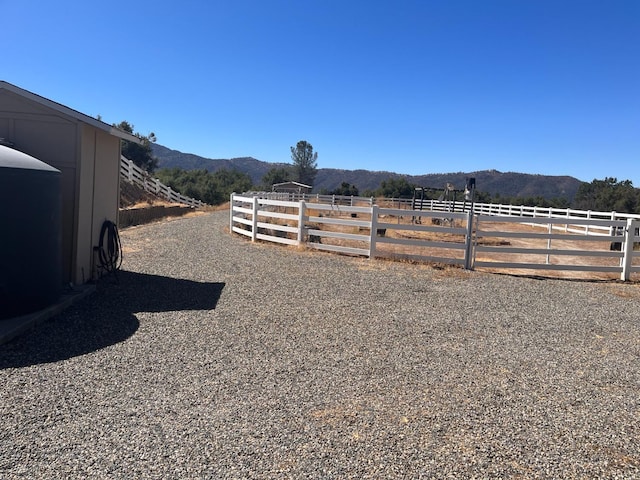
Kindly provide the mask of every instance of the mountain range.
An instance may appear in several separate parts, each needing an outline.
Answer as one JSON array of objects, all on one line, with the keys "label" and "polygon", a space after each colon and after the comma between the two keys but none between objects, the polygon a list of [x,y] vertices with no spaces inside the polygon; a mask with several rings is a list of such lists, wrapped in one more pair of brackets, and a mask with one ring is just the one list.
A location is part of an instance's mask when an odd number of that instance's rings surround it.
[{"label": "mountain range", "polygon": [[[377,189],[383,180],[404,178],[410,183],[428,188],[443,189],[447,183],[453,184],[456,189],[463,189],[468,177],[475,177],[477,191],[487,192],[494,196],[498,194],[504,197],[523,197],[564,198],[571,201],[582,181],[570,176],[551,176],[489,170],[471,172],[435,173],[420,175],[407,175],[386,171],[352,170],[325,168],[318,168],[313,192],[324,190],[330,191],[336,189],[344,182],[356,186],[360,192]],[[158,159],[158,168],[179,168],[185,170],[202,169],[212,172],[222,169],[236,170],[248,175],[257,186],[265,175],[271,168],[287,166],[291,164],[266,162],[250,157],[244,157],[228,159],[212,159],[171,149],[158,144],[152,144],[153,155]]]}]

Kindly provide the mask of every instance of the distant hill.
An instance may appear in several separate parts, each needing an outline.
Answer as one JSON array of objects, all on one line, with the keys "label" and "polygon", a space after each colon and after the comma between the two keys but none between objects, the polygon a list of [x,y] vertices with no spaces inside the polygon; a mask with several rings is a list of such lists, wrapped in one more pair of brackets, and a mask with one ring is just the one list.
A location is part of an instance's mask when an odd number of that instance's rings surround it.
[{"label": "distant hill", "polygon": [[[361,191],[377,189],[383,180],[405,178],[408,182],[425,187],[442,188],[449,182],[459,189],[464,188],[466,177],[476,177],[476,190],[509,197],[532,197],[541,196],[548,199],[555,198],[564,198],[571,200],[582,182],[574,177],[537,175],[491,170],[470,172],[443,173],[419,175],[407,175],[385,171],[351,170],[319,168],[314,187],[314,191],[335,189],[345,182],[355,186]],[[158,159],[158,168],[172,168],[177,167],[185,170],[202,169],[212,172],[221,169],[236,170],[248,174],[255,184],[260,184],[263,177],[271,168],[289,165],[284,163],[270,163],[261,161],[251,157],[244,157],[228,159],[211,159],[170,149],[159,144],[152,144],[153,153]]]},{"label": "distant hill", "polygon": [[158,168],[172,168],[176,167],[185,170],[205,169],[210,172],[214,172],[221,169],[236,170],[248,174],[255,184],[259,184],[264,175],[272,168],[287,165],[264,162],[251,157],[244,157],[229,159],[213,159],[201,157],[193,154],[185,153],[156,144],[152,144],[152,150],[155,157],[158,158]]}]

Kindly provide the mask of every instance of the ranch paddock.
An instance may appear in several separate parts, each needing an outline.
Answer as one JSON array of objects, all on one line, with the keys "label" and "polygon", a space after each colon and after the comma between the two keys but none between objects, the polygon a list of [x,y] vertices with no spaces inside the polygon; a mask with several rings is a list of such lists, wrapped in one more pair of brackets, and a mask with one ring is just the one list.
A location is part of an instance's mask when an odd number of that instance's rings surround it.
[{"label": "ranch paddock", "polygon": [[121,229],[124,258],[118,281],[105,277],[92,295],[26,335],[0,347],[0,410],[5,428],[0,443],[0,478],[353,478],[546,478],[640,478],[640,337],[638,285],[629,283],[580,281],[487,274],[483,272],[341,255],[320,255],[308,248],[278,248],[263,242],[252,244],[228,233],[229,212],[224,211]]},{"label": "ranch paddock", "polygon": [[409,210],[406,204],[383,208],[373,203],[373,199],[360,199],[360,205],[352,200],[347,206],[330,197],[311,196],[302,201],[282,200],[282,195],[257,194],[252,196],[234,194],[231,199],[230,216],[230,231],[252,239],[350,255],[425,263],[452,265],[479,271],[566,278],[638,280],[640,271],[640,255],[638,251],[640,216],[620,215],[613,212],[592,212],[492,205],[475,205],[473,213],[470,204],[432,201],[424,210]]}]

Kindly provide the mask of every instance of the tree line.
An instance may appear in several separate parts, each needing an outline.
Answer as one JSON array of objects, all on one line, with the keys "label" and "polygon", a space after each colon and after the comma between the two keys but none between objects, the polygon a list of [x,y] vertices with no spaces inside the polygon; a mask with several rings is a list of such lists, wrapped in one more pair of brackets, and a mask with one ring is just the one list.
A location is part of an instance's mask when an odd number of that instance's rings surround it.
[{"label": "tree line", "polygon": [[[547,198],[540,196],[518,197],[508,196],[480,191],[476,191],[475,201],[482,203],[489,203],[534,206],[549,208],[571,208],[579,210],[606,211],[615,211],[619,213],[640,213],[640,188],[634,188],[630,180],[619,181],[614,177],[608,177],[602,180],[595,179],[590,183],[585,182],[581,183],[573,199],[568,199],[563,197],[553,198]],[[413,198],[415,189],[420,186],[408,182],[405,178],[393,178],[382,182],[377,190],[363,192],[363,196],[394,198]],[[351,185],[343,183],[338,189],[326,193],[340,195],[358,195],[357,188]],[[433,190],[425,192],[425,196],[430,199],[437,199],[442,191]]]},{"label": "tree line", "polygon": [[[562,197],[549,199],[541,196],[513,197],[480,191],[475,193],[475,201],[481,203],[489,203],[534,206],[549,208],[571,208],[581,210],[604,211],[615,211],[619,213],[640,213],[640,189],[634,188],[630,180],[619,181],[615,178],[606,178],[602,180],[595,179],[590,183],[582,183],[572,200]],[[263,177],[260,185],[254,185],[248,175],[237,171],[219,170],[213,173],[202,170],[185,171],[175,168],[158,170],[155,175],[164,183],[183,194],[203,201],[210,204],[217,204],[227,201],[231,192],[241,192],[253,190],[270,191],[273,184],[287,181],[292,178],[272,170]],[[329,195],[395,198],[413,198],[414,191],[417,186],[403,179],[392,178],[381,182],[377,189],[360,192],[356,186],[345,182],[333,190],[324,190],[317,193]],[[441,195],[442,191],[425,191],[425,198],[436,199]]]},{"label": "tree line", "polygon": [[[271,191],[274,184],[292,181],[312,186],[317,173],[317,162],[318,154],[309,142],[302,140],[290,148],[292,164],[284,166],[274,167],[265,174],[258,185],[254,185],[250,177],[245,173],[223,169],[212,172],[205,170],[184,170],[176,168],[156,170],[158,161],[152,154],[151,144],[157,140],[153,132],[146,136],[134,132],[134,126],[126,120],[114,126],[140,138],[140,144],[122,140],[122,154],[141,168],[152,173],[165,184],[184,195],[197,199],[212,205],[221,204],[228,200],[231,192],[243,192],[252,190]],[[614,177],[607,177],[601,180],[595,178],[591,183],[583,182],[579,187],[573,199],[560,198],[530,197],[512,197],[480,191],[476,191],[475,201],[483,203],[493,203],[600,211],[615,211],[621,213],[640,213],[640,189],[634,187],[629,179],[620,181]],[[413,198],[415,190],[418,186],[401,177],[383,180],[377,189],[360,191],[357,186],[344,182],[333,190],[324,189],[317,193],[332,195],[395,198]],[[425,198],[436,199],[443,192],[434,190],[426,190]]]}]

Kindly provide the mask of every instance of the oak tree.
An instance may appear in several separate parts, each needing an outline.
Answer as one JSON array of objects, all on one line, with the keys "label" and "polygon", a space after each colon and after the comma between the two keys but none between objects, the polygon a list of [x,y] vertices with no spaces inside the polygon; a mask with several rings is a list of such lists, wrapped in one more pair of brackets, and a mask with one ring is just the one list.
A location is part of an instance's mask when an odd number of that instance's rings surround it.
[{"label": "oak tree", "polygon": [[157,167],[158,163],[158,159],[153,156],[151,144],[156,142],[156,135],[152,132],[147,136],[142,135],[134,131],[134,126],[125,120],[114,126],[137,137],[141,140],[140,144],[126,140],[122,140],[121,154],[129,160],[134,162],[138,166],[152,174]]}]

